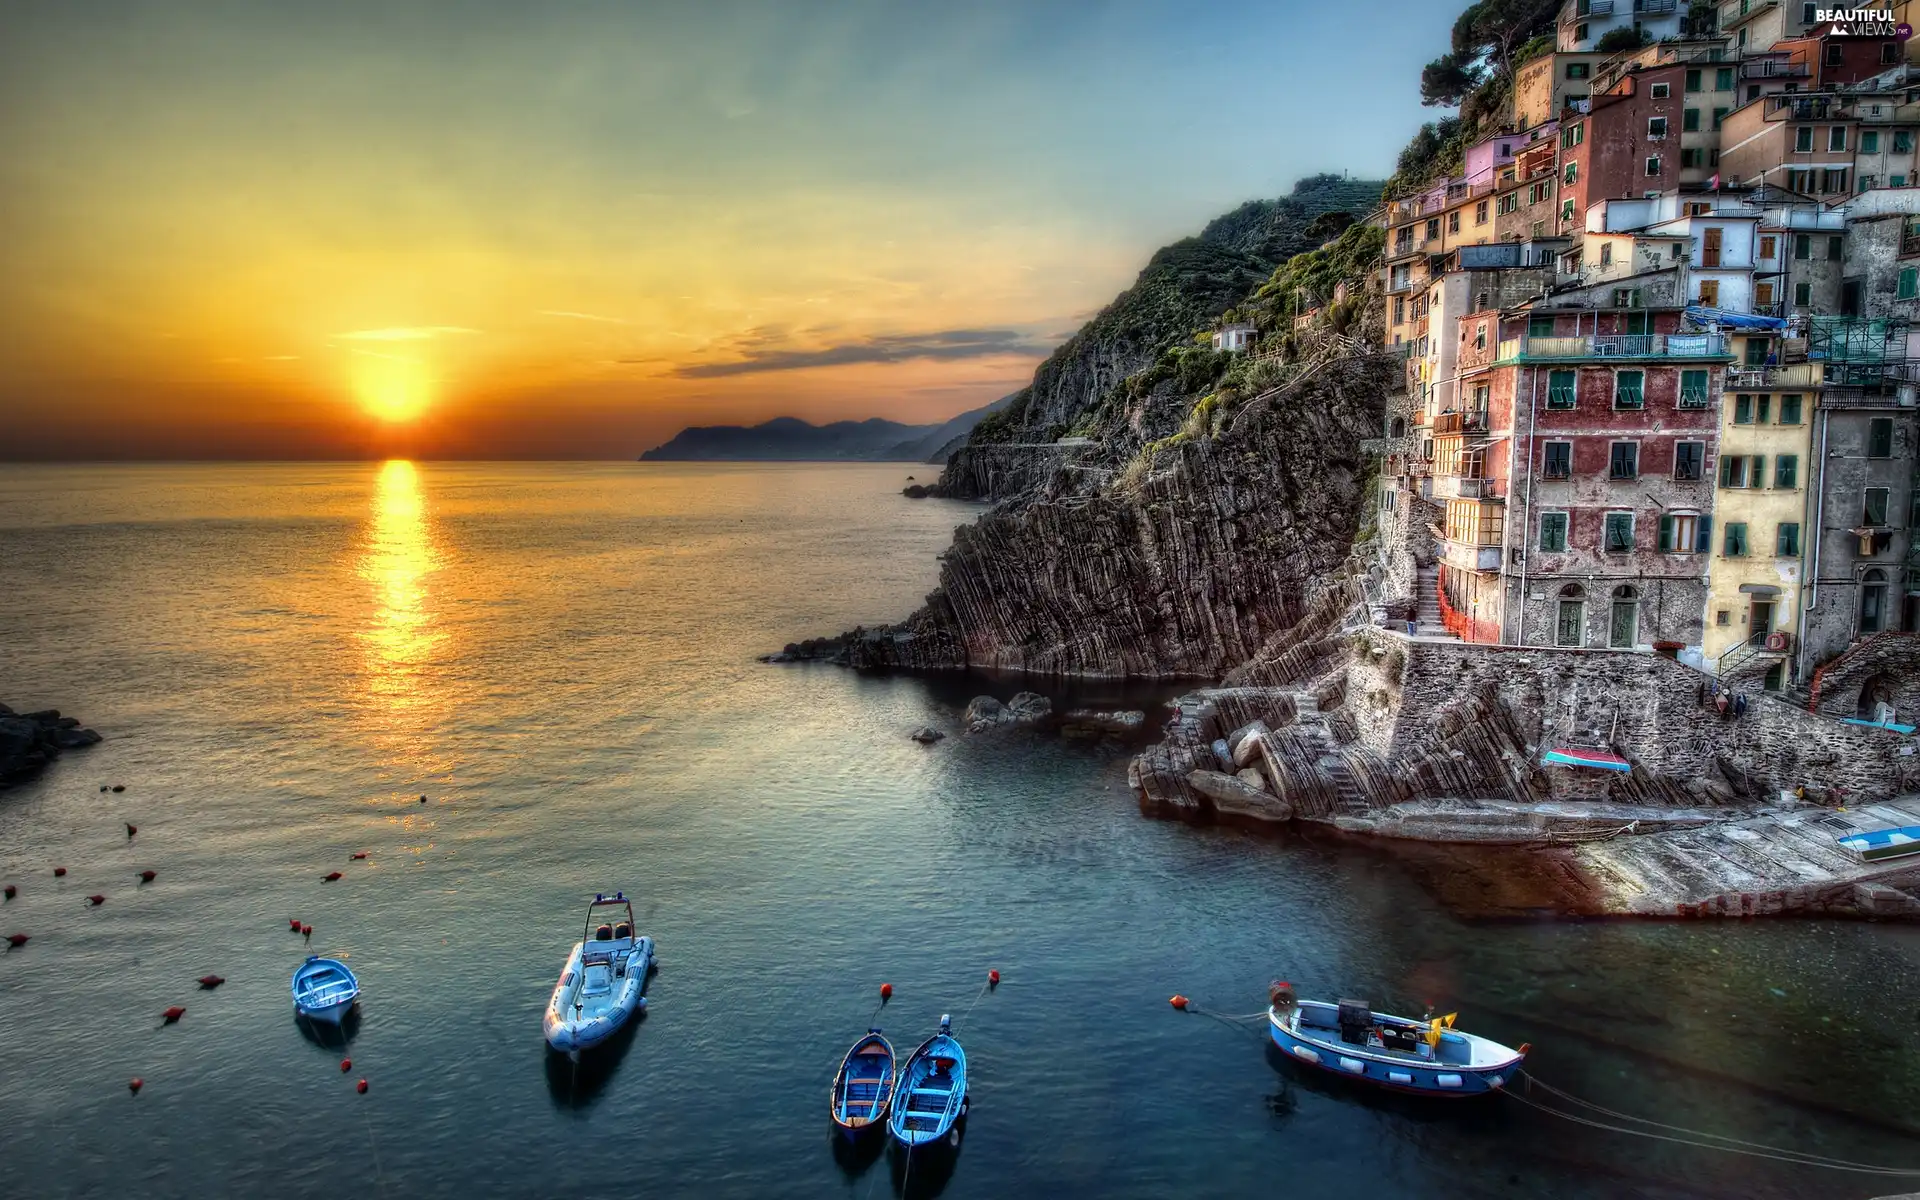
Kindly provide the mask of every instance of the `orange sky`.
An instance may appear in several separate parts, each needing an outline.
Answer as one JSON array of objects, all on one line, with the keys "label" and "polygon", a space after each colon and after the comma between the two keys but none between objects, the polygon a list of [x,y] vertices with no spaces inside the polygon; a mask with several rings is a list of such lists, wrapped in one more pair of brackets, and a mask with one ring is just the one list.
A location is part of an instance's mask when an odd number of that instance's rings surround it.
[{"label": "orange sky", "polygon": [[[1212,26],[1171,5],[816,6],[588,4],[535,9],[502,2],[299,5],[12,0],[0,16],[0,238],[0,457],[631,457],[686,424],[869,416],[930,423],[1015,390],[1050,347],[1127,284],[1151,250],[1249,196],[1280,193],[1297,174],[1343,166],[1382,174],[1413,120],[1416,64],[1398,87],[1372,88],[1310,130],[1293,121],[1225,119],[1213,77],[1239,75],[1235,112],[1277,112],[1345,79],[1321,54],[1273,71],[1274,58],[1321,10],[1252,5]],[[1438,13],[1413,19],[1390,50],[1414,64],[1446,25]]]}]

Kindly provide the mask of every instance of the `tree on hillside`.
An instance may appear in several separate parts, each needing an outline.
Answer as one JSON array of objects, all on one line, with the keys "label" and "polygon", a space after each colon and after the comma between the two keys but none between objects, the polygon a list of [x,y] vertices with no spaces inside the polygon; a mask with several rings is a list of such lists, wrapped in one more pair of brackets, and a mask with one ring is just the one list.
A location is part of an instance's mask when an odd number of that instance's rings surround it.
[{"label": "tree on hillside", "polygon": [[1514,51],[1533,38],[1552,30],[1560,0],[1481,0],[1462,12],[1453,26],[1451,51],[1429,63],[1422,73],[1422,103],[1452,105],[1493,76],[1510,75]]},{"label": "tree on hillside", "polygon": [[1603,53],[1614,53],[1638,49],[1646,44],[1646,38],[1640,30],[1623,26],[1609,31],[1596,42],[1596,51]]}]

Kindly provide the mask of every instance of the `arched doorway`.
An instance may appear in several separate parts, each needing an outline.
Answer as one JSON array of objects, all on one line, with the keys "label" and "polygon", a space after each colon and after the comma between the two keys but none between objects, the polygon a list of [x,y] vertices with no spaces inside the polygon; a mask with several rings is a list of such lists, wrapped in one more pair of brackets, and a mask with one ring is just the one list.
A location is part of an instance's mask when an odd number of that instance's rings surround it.
[{"label": "arched doorway", "polygon": [[1585,624],[1584,589],[1578,583],[1570,583],[1562,588],[1559,594],[1555,625],[1555,645],[1576,647],[1584,644]]},{"label": "arched doorway", "polygon": [[1391,419],[1388,434],[1390,438],[1397,439],[1405,436],[1406,426],[1404,418],[1396,416]]},{"label": "arched doorway", "polygon": [[1855,716],[1861,719],[1878,721],[1893,719],[1896,690],[1894,680],[1890,675],[1879,674],[1870,677],[1863,682]]},{"label": "arched doorway", "polygon": [[1636,589],[1629,585],[1623,585],[1613,590],[1609,626],[1609,646],[1616,648],[1632,648],[1637,642],[1638,595]]}]

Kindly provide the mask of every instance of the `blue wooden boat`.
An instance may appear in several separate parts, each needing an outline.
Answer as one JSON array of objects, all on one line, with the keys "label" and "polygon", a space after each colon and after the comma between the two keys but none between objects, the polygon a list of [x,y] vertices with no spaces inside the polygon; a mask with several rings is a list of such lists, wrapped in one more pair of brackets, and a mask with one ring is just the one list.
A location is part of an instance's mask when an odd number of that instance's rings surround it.
[{"label": "blue wooden boat", "polygon": [[1295,1000],[1290,987],[1277,983],[1271,991],[1270,1032],[1276,1045],[1294,1059],[1329,1072],[1385,1088],[1415,1094],[1446,1097],[1490,1094],[1504,1087],[1520,1067],[1531,1046],[1524,1044],[1516,1050],[1480,1036],[1453,1030],[1451,1017],[1434,1020],[1419,1020],[1372,1012],[1366,1000],[1342,1000],[1337,1003]]},{"label": "blue wooden boat", "polygon": [[1881,828],[1842,836],[1837,839],[1839,845],[1851,852],[1863,862],[1872,862],[1920,854],[1920,825]]},{"label": "blue wooden boat", "polygon": [[361,989],[354,974],[343,962],[311,955],[294,972],[291,985],[293,1001],[297,1014],[315,1021],[338,1025],[357,1002]]},{"label": "blue wooden boat", "polygon": [[848,1051],[834,1079],[831,1094],[831,1113],[834,1126],[849,1137],[855,1137],[885,1125],[895,1088],[895,1052],[878,1028],[873,1028]]},{"label": "blue wooden boat", "polygon": [[888,1127],[892,1138],[910,1149],[935,1143],[948,1135],[967,1109],[966,1059],[960,1044],[951,1035],[951,1017],[942,1015],[938,1033],[919,1046],[901,1070]]}]

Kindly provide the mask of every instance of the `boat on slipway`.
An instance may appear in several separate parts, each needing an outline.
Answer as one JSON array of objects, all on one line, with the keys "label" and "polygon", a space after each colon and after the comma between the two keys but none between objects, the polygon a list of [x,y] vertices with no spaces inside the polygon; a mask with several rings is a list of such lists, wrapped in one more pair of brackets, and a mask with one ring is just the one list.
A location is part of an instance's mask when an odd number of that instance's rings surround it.
[{"label": "boat on slipway", "polygon": [[1296,999],[1289,984],[1275,983],[1270,990],[1269,1026],[1273,1042],[1291,1058],[1331,1073],[1392,1090],[1441,1097],[1483,1095],[1500,1091],[1519,1070],[1531,1046],[1514,1049],[1487,1038],[1453,1029],[1453,1017],[1414,1019],[1373,1012],[1367,1001],[1342,999],[1336,1003]]},{"label": "boat on slipway", "polygon": [[598,893],[588,908],[582,940],[573,947],[549,1001],[542,1024],[548,1045],[558,1052],[576,1054],[604,1043],[645,1007],[644,985],[654,962],[654,944],[650,937],[636,936],[632,905],[619,891],[612,899]]},{"label": "boat on slipway", "polygon": [[836,1128],[851,1139],[885,1125],[895,1087],[895,1051],[878,1028],[872,1028],[848,1051],[833,1082],[831,1093],[831,1117]]},{"label": "boat on slipway", "polygon": [[888,1128],[893,1139],[909,1149],[934,1144],[952,1133],[968,1107],[966,1058],[963,1049],[951,1033],[951,1017],[942,1015],[938,1032],[915,1050],[900,1071]]},{"label": "boat on slipway", "polygon": [[358,1002],[360,987],[356,976],[342,961],[310,955],[294,972],[291,984],[293,1003],[298,1016],[326,1024],[339,1025]]}]

